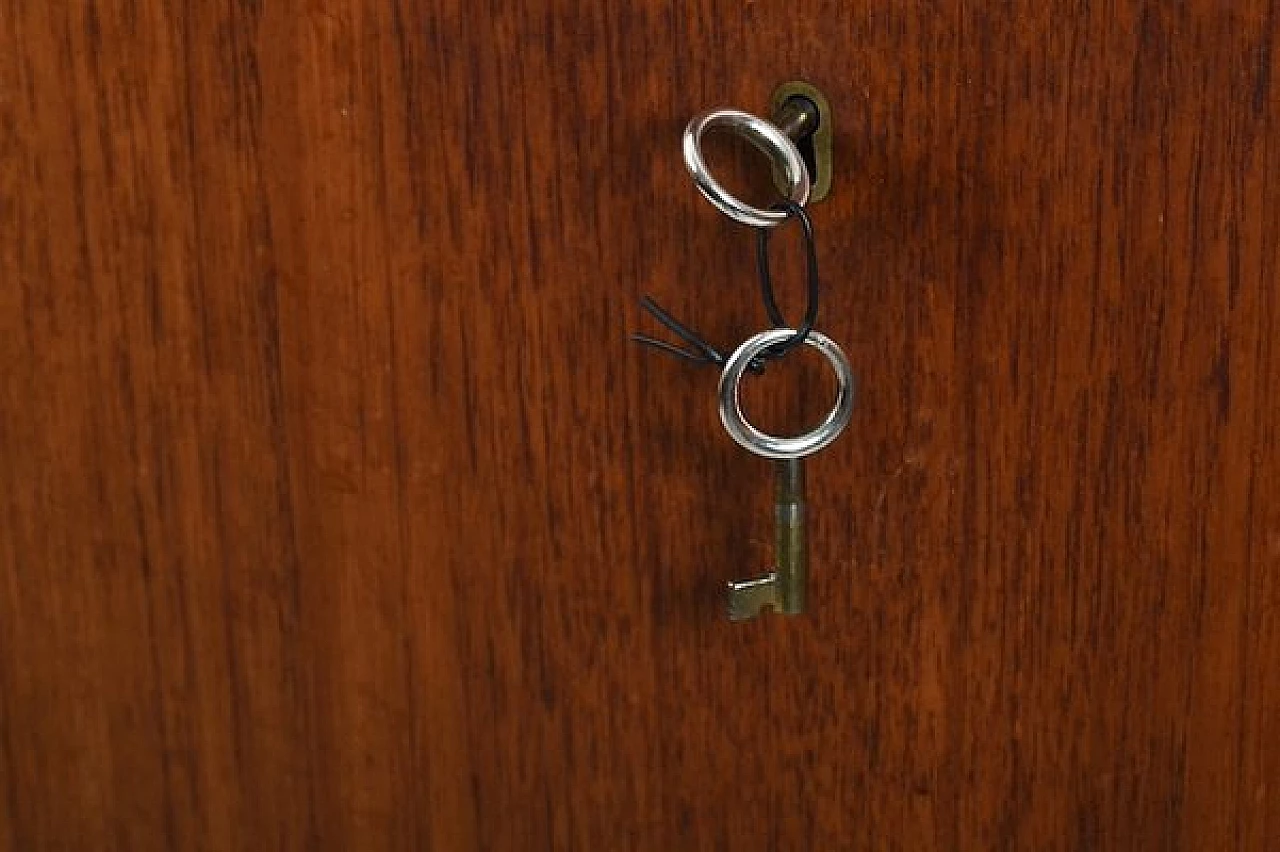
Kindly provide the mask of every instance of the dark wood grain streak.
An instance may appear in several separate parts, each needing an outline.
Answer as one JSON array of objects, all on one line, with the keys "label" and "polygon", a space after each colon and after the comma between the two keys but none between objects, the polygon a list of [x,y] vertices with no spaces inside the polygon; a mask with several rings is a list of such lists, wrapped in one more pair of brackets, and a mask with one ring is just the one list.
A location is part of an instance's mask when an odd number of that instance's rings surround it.
[{"label": "dark wood grain streak", "polygon": [[[836,3],[347,2],[87,2],[0,7],[0,847],[11,849],[1272,849],[1280,832],[1280,153],[1274,2]],[[833,196],[813,210],[827,290],[820,326],[846,347],[863,387],[849,435],[811,463],[812,612],[801,619],[725,624],[718,589],[770,558],[769,469],[727,441],[713,411],[714,376],[627,345],[645,292],[725,346],[760,328],[749,232],[718,217],[693,191],[678,156],[679,130],[694,112],[723,103],[761,111],[775,84],[798,76],[821,86],[837,110],[837,176]],[[751,400],[770,423],[821,407],[822,377],[794,370]],[[776,241],[778,270],[798,268],[791,234]]]}]

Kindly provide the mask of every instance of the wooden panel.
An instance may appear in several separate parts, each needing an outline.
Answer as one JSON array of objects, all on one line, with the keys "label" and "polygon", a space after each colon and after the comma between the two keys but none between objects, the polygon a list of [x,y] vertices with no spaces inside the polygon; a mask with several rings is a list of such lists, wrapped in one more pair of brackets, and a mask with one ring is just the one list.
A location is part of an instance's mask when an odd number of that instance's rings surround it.
[{"label": "wooden panel", "polygon": [[[949,2],[456,3],[452,0],[300,2],[7,3],[0,11],[0,816],[0,847],[12,849],[1097,849],[1266,849],[1280,832],[1280,354],[1276,350],[1280,175],[1275,8],[1266,2],[996,4]],[[763,567],[769,548],[768,468],[727,441],[713,413],[714,375],[629,346],[645,292],[725,346],[760,328],[748,231],[720,219],[691,189],[677,152],[683,122],[713,104],[762,109],[774,84],[798,76],[820,85],[837,109],[837,185],[814,213],[828,290],[820,326],[846,347],[864,387],[850,434],[811,464],[812,613],[733,626],[719,618],[721,583]],[[774,380],[764,415],[820,405],[820,382]]]}]

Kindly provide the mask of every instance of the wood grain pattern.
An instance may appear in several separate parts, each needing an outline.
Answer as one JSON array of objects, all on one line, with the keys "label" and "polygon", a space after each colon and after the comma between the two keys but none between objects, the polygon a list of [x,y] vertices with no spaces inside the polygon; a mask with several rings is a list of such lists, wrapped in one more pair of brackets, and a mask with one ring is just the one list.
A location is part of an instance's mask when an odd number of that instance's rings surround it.
[{"label": "wood grain pattern", "polygon": [[[864,2],[530,3],[87,0],[0,6],[0,849],[1271,849],[1280,832],[1280,161],[1276,4],[1268,0],[1017,4]],[[769,551],[768,468],[727,441],[713,413],[714,376],[627,345],[645,292],[725,345],[759,329],[748,232],[721,219],[693,192],[678,157],[678,132],[692,113],[722,103],[759,111],[776,83],[799,76],[821,86],[838,111],[837,184],[814,215],[828,290],[820,326],[846,347],[864,389],[850,434],[811,464],[812,613],[733,626],[719,618],[721,583],[764,566]],[[774,419],[821,390],[808,380],[763,404]]]}]

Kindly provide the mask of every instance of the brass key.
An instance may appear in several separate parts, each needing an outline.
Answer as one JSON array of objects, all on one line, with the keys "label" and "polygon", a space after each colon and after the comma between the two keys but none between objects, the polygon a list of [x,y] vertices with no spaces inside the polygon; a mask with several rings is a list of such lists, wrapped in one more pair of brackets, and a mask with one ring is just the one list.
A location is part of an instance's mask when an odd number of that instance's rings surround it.
[{"label": "brass key", "polygon": [[747,421],[741,407],[739,383],[754,359],[770,346],[790,338],[792,330],[783,328],[762,332],[745,341],[726,361],[719,387],[719,412],[727,434],[741,446],[775,463],[775,568],[761,577],[728,582],[728,614],[731,621],[751,620],[767,606],[789,616],[806,610],[808,570],[804,458],[830,445],[847,426],[852,412],[856,383],[847,359],[836,344],[820,332],[811,331],[803,343],[819,350],[834,368],[837,381],[837,400],[825,419],[814,430],[796,437],[777,437],[763,433]]},{"label": "brass key", "polygon": [[794,615],[805,610],[807,577],[807,545],[805,528],[804,465],[802,457],[775,460],[775,569],[762,577],[728,583],[728,616],[733,622],[755,618],[766,605],[783,614]]}]

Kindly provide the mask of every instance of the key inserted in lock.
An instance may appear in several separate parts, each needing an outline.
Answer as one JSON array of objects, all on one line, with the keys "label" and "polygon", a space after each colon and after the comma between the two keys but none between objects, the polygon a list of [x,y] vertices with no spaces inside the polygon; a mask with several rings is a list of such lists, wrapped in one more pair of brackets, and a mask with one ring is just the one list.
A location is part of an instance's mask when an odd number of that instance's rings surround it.
[{"label": "key inserted in lock", "polygon": [[[833,155],[834,123],[829,100],[814,86],[804,81],[793,81],[781,85],[771,96],[771,119],[795,144],[804,161],[810,180],[811,188],[809,204],[824,200],[831,191],[833,176]],[[774,182],[781,192],[787,192],[786,174],[774,165]]]}]

